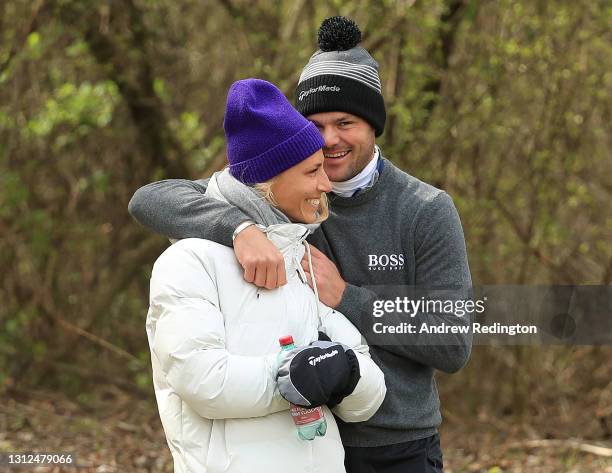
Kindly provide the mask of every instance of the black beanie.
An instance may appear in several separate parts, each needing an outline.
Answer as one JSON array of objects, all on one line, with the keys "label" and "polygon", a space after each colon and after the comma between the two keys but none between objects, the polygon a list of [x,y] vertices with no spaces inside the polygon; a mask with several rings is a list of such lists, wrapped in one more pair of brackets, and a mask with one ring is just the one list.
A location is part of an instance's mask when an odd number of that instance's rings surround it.
[{"label": "black beanie", "polygon": [[319,29],[318,36],[319,50],[313,54],[301,75],[295,93],[295,102],[297,110],[305,116],[317,113],[338,111],[351,113],[364,119],[374,128],[376,136],[383,134],[386,118],[386,112],[378,70],[378,64],[364,48],[357,46],[361,39],[361,33],[357,25],[348,18],[337,16],[324,20]]}]

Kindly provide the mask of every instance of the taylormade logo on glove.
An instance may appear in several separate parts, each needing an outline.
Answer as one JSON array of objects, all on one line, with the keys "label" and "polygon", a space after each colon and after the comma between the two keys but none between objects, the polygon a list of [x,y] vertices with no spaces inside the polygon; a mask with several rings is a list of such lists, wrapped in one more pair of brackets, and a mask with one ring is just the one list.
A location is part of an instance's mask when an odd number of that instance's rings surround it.
[{"label": "taylormade logo on glove", "polygon": [[332,352],[321,355],[316,357],[312,356],[308,358],[308,361],[310,365],[314,366],[318,363],[324,359],[333,357],[334,356],[338,354],[338,350],[333,350]]},{"label": "taylormade logo on glove", "polygon": [[279,355],[279,365],[277,379],[278,388],[281,395],[291,403],[301,407],[310,408],[326,405],[331,408],[340,403],[342,399],[352,393],[360,377],[359,362],[353,350],[343,344],[326,341],[314,341],[310,345],[295,348],[289,351],[282,351]]}]

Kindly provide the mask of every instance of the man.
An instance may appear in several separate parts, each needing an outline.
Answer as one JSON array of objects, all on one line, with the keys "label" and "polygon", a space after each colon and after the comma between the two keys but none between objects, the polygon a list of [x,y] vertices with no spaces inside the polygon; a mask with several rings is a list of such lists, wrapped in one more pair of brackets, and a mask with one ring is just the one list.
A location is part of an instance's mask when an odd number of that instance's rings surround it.
[{"label": "man", "polygon": [[[296,108],[318,127],[324,139],[325,170],[332,182],[331,216],[308,240],[313,246],[313,266],[321,301],[345,314],[362,332],[370,343],[372,356],[385,374],[387,395],[379,411],[367,423],[339,424],[346,455],[345,463],[348,473],[442,472],[442,455],[437,428],[441,420],[434,369],[450,373],[458,370],[468,361],[472,337],[459,334],[445,338],[443,343],[419,343],[418,338],[391,339],[383,345],[374,344],[366,322],[372,318],[372,303],[378,297],[368,286],[469,287],[471,283],[462,227],[451,198],[445,193],[401,171],[383,157],[374,140],[383,133],[386,116],[377,63],[366,50],[358,46],[362,36],[356,24],[342,16],[324,20],[319,31],[319,47],[302,72],[296,91]],[[200,237],[233,246],[246,280],[270,289],[286,283],[282,258],[263,234],[237,209],[204,196],[207,181],[170,180],[151,184],[138,190],[130,203],[130,212],[142,224],[172,238]],[[468,324],[470,318],[432,312],[418,314],[426,320],[454,324]]]}]

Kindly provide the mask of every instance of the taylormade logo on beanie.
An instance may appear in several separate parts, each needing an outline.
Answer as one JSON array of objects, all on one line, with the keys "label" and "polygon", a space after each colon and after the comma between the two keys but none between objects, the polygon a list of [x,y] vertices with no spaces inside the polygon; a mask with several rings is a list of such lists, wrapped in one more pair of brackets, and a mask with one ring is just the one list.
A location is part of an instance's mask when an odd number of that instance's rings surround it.
[{"label": "taylormade logo on beanie", "polygon": [[386,112],[378,70],[378,64],[366,50],[358,45],[361,40],[361,33],[357,25],[348,18],[337,16],[323,20],[318,32],[319,50],[313,54],[300,76],[295,93],[297,110],[305,116],[322,112],[344,111],[363,118],[374,128],[376,136],[383,134],[386,117]]},{"label": "taylormade logo on beanie", "polygon": [[300,101],[301,101],[305,98],[312,93],[321,92],[338,92],[342,89],[336,86],[332,86],[322,85],[321,86],[300,92],[298,99]]}]

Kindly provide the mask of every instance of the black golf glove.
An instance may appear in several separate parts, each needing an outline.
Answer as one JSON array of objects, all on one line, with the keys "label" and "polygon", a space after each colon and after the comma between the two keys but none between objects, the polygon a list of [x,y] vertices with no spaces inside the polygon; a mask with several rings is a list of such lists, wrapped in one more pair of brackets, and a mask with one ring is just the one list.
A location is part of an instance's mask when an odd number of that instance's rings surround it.
[{"label": "black golf glove", "polygon": [[339,343],[324,341],[316,341],[307,346],[300,347],[281,353],[277,380],[280,393],[288,401],[299,406],[312,408],[324,405],[332,408],[353,392],[360,378],[359,363],[357,357],[352,349]]}]

